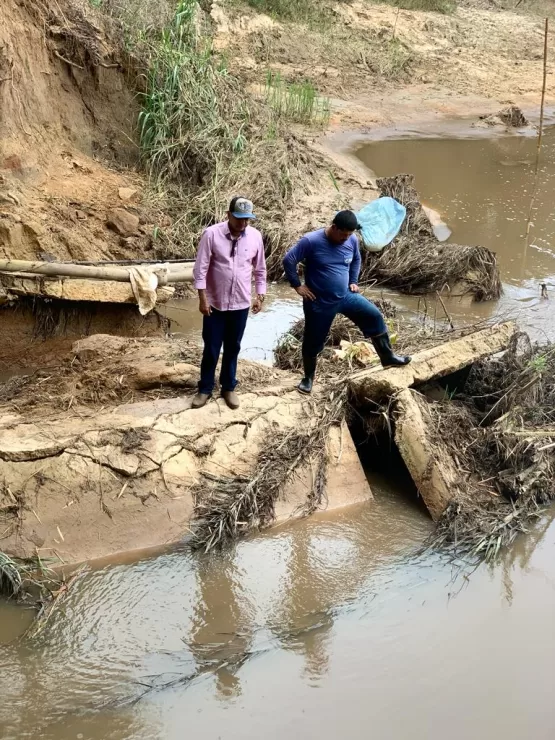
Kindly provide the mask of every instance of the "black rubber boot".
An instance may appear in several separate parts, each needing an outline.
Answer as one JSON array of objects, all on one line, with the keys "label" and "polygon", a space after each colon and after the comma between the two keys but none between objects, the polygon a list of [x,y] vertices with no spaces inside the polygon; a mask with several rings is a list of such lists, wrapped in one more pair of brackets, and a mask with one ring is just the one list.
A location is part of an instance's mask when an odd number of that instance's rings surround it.
[{"label": "black rubber boot", "polygon": [[382,334],[371,338],[372,343],[380,360],[383,367],[396,366],[403,366],[409,364],[412,358],[409,356],[397,355],[393,352],[388,333],[384,333]]},{"label": "black rubber boot", "polygon": [[317,361],[316,357],[303,357],[303,363],[305,375],[297,387],[300,393],[310,394],[312,390],[316,368]]}]

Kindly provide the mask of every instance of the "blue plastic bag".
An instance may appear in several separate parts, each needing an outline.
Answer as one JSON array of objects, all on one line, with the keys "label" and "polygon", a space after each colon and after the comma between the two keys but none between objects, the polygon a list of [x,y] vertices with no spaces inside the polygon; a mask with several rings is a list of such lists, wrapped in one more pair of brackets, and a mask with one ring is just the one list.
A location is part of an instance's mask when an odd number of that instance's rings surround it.
[{"label": "blue plastic bag", "polygon": [[396,237],[406,216],[406,208],[392,197],[381,197],[364,206],[357,214],[358,221],[361,228],[361,234],[364,247],[370,251],[379,252]]}]

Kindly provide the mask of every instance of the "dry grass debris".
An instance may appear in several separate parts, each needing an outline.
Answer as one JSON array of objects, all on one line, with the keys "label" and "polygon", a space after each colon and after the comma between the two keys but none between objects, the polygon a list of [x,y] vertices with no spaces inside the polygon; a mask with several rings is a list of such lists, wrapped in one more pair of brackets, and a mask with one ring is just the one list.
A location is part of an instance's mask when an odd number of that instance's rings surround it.
[{"label": "dry grass debris", "polygon": [[434,545],[452,550],[459,555],[471,555],[489,560],[496,557],[501,548],[511,544],[519,533],[527,531],[528,522],[541,515],[544,506],[555,499],[555,348],[551,345],[532,345],[526,335],[521,334],[514,337],[511,346],[502,357],[486,359],[473,367],[463,392],[449,401],[433,404],[429,407],[437,423],[437,433],[448,447],[460,470],[464,472],[467,483],[465,492],[456,496],[441,517],[432,539]]},{"label": "dry grass debris", "polygon": [[[15,376],[0,385],[0,404],[21,413],[61,414],[71,409],[74,413],[93,413],[100,408],[139,401],[173,397],[196,392],[198,377],[196,369],[200,367],[202,348],[193,342],[176,340],[143,339],[121,339],[121,348],[108,347],[90,357],[73,354],[56,367],[41,370],[29,375]],[[256,362],[240,361],[239,376],[242,391],[246,392],[272,380],[279,380],[280,373]],[[171,372],[175,364],[187,371],[187,375]],[[141,371],[152,366],[153,370],[145,380]]]},{"label": "dry grass debris", "polygon": [[485,123],[492,126],[497,125],[503,125],[509,128],[522,128],[529,125],[529,121],[518,106],[511,105],[501,110],[497,113],[480,117]]},{"label": "dry grass debris", "polygon": [[399,234],[391,244],[378,253],[365,252],[361,280],[388,286],[408,294],[424,294],[451,290],[464,294],[469,293],[478,301],[496,299],[501,295],[502,287],[496,257],[492,250],[479,246],[466,246],[439,242],[434,235],[432,227],[421,205],[416,191],[413,186],[413,175],[403,174],[388,178],[378,178],[377,183],[382,195],[394,198],[407,208],[407,216]]},{"label": "dry grass debris", "polygon": [[347,403],[347,392],[346,387],[339,391],[334,387],[326,387],[319,393],[314,405],[314,415],[310,426],[298,428],[277,435],[273,431],[261,447],[255,474],[251,477],[205,476],[205,480],[194,488],[195,513],[192,525],[192,546],[205,552],[226,546],[247,533],[269,526],[275,518],[275,505],[283,488],[304,463],[310,462],[316,472],[304,511],[306,516],[318,508],[323,499],[327,473],[327,439],[330,427],[341,424],[345,416]]}]

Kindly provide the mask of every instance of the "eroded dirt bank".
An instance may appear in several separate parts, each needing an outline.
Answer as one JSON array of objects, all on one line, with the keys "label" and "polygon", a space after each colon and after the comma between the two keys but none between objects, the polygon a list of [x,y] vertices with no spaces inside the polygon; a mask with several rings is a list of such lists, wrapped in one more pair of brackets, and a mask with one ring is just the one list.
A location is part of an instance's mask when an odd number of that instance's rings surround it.
[{"label": "eroded dirt bank", "polygon": [[[323,3],[318,22],[310,18],[293,21],[274,19],[247,6],[217,2],[203,15],[202,32],[214,37],[215,53],[224,55],[230,70],[257,101],[269,72],[279,73],[286,83],[308,80],[331,103],[331,119],[323,134],[320,126],[291,123],[284,173],[288,177],[287,220],[280,225],[291,239],[302,231],[325,222],[334,208],[370,200],[375,194],[364,170],[329,150],[328,134],[382,126],[410,126],[412,122],[490,113],[511,102],[527,108],[538,106],[541,84],[542,20],[534,15],[480,8],[484,3],[464,2],[453,15],[407,11],[365,2]],[[136,133],[139,108],[137,71],[121,45],[122,31],[104,14],[87,3],[9,0],[3,4],[0,48],[0,255],[31,259],[43,256],[77,260],[151,257],[165,245],[158,240],[166,231],[173,249],[179,249],[178,236],[164,210],[164,197],[151,197],[140,167]],[[547,102],[554,100],[553,69],[548,69]],[[283,215],[274,213],[266,225],[272,235]],[[256,172],[246,189],[259,189]],[[159,23],[170,6],[161,3]]]}]

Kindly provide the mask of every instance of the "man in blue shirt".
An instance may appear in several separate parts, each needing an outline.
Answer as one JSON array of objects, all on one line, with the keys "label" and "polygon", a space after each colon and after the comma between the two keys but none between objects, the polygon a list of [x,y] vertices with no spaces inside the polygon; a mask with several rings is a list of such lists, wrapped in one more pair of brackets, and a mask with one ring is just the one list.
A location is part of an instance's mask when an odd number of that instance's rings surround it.
[{"label": "man in blue shirt", "polygon": [[[356,215],[350,210],[338,212],[330,226],[307,234],[285,255],[283,262],[285,273],[291,285],[303,299],[305,322],[302,350],[304,370],[304,377],[297,389],[304,393],[310,393],[312,389],[318,356],[322,351],[333,320],[339,312],[354,322],[367,338],[371,340],[383,366],[397,366],[409,364],[411,357],[394,355],[384,319],[376,306],[359,293],[358,281],[361,264],[361,256],[357,238],[354,233],[358,226]],[[305,285],[301,284],[296,267],[300,262],[304,263]]]}]

